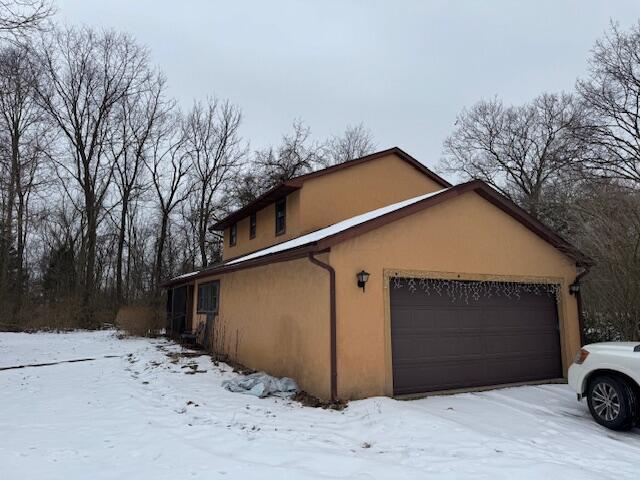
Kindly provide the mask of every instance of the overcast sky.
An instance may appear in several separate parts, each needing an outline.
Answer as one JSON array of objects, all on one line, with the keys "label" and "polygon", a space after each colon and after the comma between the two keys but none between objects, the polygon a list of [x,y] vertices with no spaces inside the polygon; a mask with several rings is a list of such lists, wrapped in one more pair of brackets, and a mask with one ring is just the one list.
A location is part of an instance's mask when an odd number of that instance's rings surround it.
[{"label": "overcast sky", "polygon": [[170,92],[185,106],[208,95],[228,98],[241,107],[244,115],[243,134],[255,148],[277,143],[295,118],[301,118],[311,127],[315,139],[342,132],[346,125],[363,122],[372,132],[380,149],[397,145],[431,167],[440,159],[442,142],[452,128],[458,111],[480,99],[496,95],[511,103],[524,102],[543,91],[572,90],[576,77],[584,74],[589,50],[613,19],[626,28],[640,18],[640,0],[549,0],[385,1],[285,1],[129,0],[57,0],[58,18],[67,23],[110,27],[129,32],[151,49],[153,60],[167,73]]}]

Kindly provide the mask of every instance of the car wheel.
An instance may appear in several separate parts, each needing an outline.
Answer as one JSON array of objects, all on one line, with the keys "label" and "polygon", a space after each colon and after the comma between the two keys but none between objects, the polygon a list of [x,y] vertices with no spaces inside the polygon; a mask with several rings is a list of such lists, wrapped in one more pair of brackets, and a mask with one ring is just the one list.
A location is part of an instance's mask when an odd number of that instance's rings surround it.
[{"label": "car wheel", "polygon": [[590,382],[587,397],[589,409],[596,422],[612,430],[627,430],[633,427],[636,408],[636,398],[634,392],[624,380],[611,376],[598,376]]}]

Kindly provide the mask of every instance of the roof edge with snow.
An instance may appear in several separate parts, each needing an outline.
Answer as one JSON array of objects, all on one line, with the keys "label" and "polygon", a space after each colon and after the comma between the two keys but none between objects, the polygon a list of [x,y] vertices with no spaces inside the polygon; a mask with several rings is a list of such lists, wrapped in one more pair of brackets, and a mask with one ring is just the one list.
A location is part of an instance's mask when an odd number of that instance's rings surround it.
[{"label": "roof edge with snow", "polygon": [[205,277],[282,261],[286,261],[329,250],[331,246],[367,232],[473,190],[482,197],[508,214],[563,253],[576,261],[577,265],[589,265],[593,262],[572,245],[511,201],[479,179],[468,182],[412,198],[370,211],[333,224],[327,227],[248,254],[233,258],[221,264],[209,268],[175,277],[163,283],[163,287],[176,286],[198,278]]}]

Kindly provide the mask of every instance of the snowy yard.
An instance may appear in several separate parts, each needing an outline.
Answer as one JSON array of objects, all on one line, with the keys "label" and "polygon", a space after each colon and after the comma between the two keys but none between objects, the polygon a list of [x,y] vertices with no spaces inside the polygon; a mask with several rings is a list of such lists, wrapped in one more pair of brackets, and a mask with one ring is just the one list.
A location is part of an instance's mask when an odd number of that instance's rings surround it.
[{"label": "snowy yard", "polygon": [[117,339],[112,332],[81,332],[68,334],[24,334],[0,333],[0,367],[86,358],[96,360],[0,371],[0,479],[93,479],[122,478],[162,480],[236,478],[252,479],[369,478],[401,479],[406,478],[557,478],[606,479],[637,478],[640,455],[640,432],[618,433],[607,431],[592,421],[585,405],[579,403],[566,385],[535,386],[439,397],[405,402],[382,398],[353,402],[342,412],[313,409],[282,399],[262,399],[228,392],[219,387],[222,380],[235,376],[226,365],[214,366],[209,357],[172,358],[166,354],[181,349],[163,340]]}]

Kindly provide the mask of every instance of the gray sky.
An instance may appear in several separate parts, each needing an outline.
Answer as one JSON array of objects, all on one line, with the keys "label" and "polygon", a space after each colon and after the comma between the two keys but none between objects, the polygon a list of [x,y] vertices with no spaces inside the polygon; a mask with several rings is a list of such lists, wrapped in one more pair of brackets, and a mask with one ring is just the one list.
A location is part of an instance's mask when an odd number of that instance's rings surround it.
[{"label": "gray sky", "polygon": [[576,77],[584,74],[588,52],[613,19],[626,28],[640,18],[640,0],[550,0],[364,1],[285,1],[127,0],[57,0],[58,18],[67,23],[110,27],[129,32],[150,48],[155,62],[167,73],[170,92],[186,107],[195,99],[213,95],[238,103],[244,112],[243,134],[255,148],[277,143],[294,118],[301,118],[311,127],[315,139],[342,132],[347,124],[363,122],[372,132],[380,149],[397,145],[431,167],[440,159],[442,142],[452,128],[458,111],[478,100],[496,95],[513,104],[525,101],[544,91],[572,90]]}]

